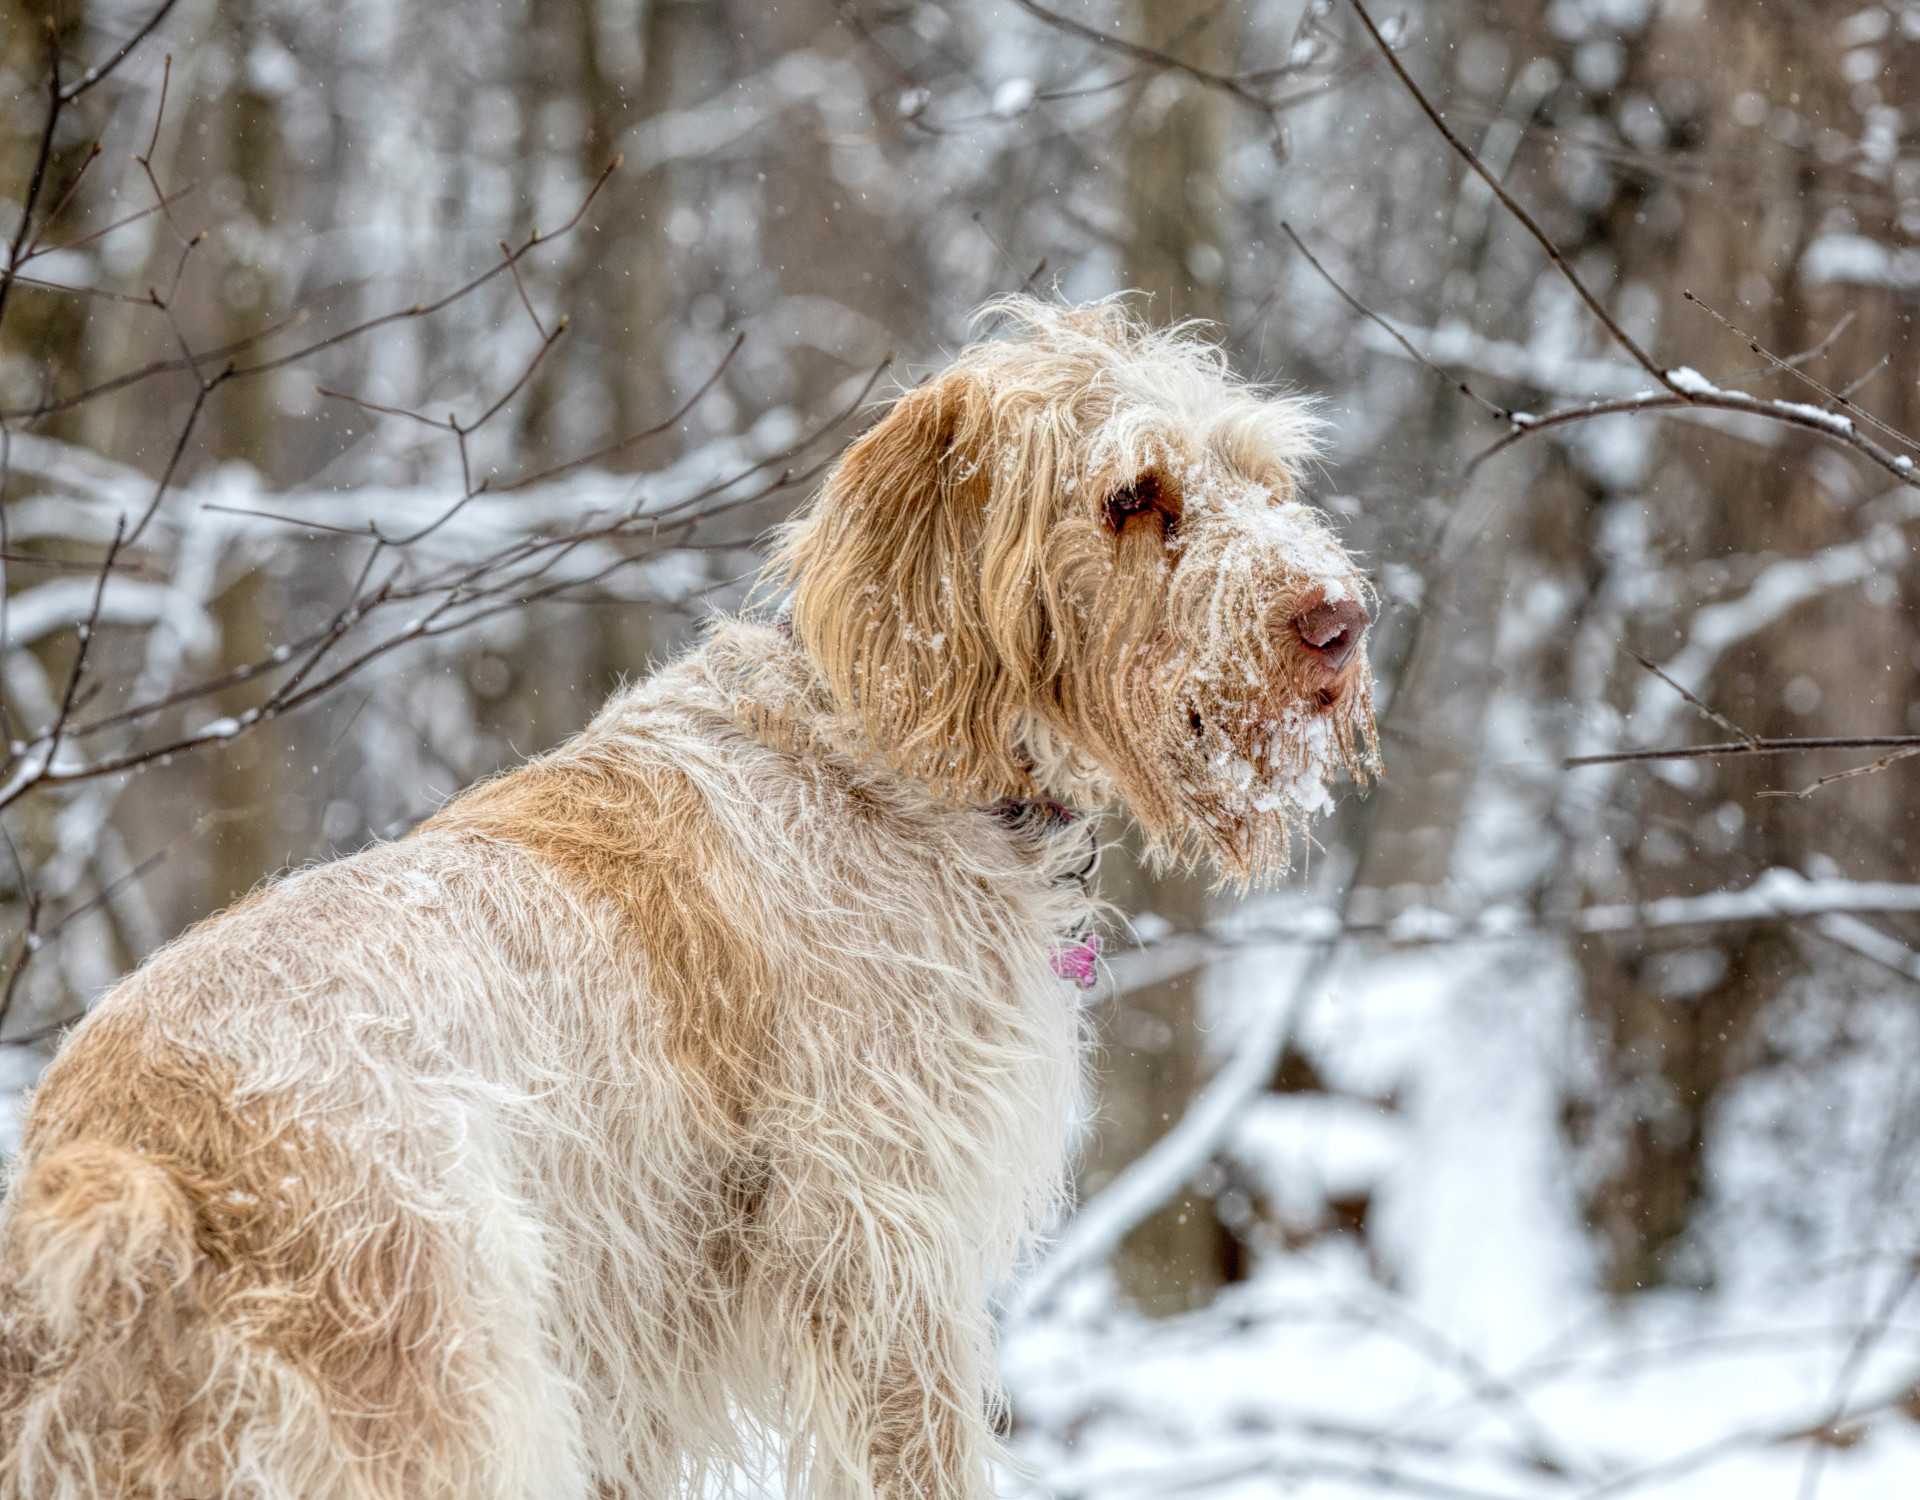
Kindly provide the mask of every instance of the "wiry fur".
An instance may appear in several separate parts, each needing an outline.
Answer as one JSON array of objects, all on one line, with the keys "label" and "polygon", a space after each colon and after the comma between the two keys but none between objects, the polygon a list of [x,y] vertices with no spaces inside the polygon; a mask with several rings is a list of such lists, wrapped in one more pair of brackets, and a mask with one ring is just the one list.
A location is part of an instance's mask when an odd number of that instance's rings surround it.
[{"label": "wiry fur", "polygon": [[[281,880],[163,951],[111,994],[71,1036],[37,1094],[0,1223],[0,1500],[218,1496],[239,1500],[654,1499],[710,1489],[778,1443],[790,1496],[977,1500],[987,1494],[996,1400],[986,1302],[1058,1195],[1079,1055],[1075,1010],[1048,966],[1051,943],[1086,920],[1084,825],[991,816],[980,804],[1043,793],[1092,807],[1119,792],[1169,845],[1192,828],[1234,877],[1257,874],[1310,796],[1257,805],[1276,768],[1292,777],[1326,743],[1350,753],[1365,704],[1364,662],[1333,682],[1261,635],[1314,592],[1364,587],[1285,488],[1306,434],[1296,411],[1233,388],[1188,335],[1145,335],[1110,309],[1071,313],[1024,303],[1025,337],[982,347],[897,408],[850,452],[788,544],[795,628],[723,622],[702,647],[617,697],[573,743],[460,798],[410,838]],[[1185,500],[1177,537],[1106,525],[1097,494],[1152,465]],[[1259,748],[1267,759],[1245,778],[1223,760]]]}]

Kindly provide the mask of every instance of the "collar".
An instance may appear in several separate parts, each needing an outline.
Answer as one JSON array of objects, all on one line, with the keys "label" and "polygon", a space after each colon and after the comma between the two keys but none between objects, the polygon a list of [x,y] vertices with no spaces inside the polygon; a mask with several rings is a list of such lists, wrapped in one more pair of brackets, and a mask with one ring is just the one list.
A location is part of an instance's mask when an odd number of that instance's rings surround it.
[{"label": "collar", "polygon": [[[1040,839],[1083,822],[1082,814],[1051,798],[1026,799],[1009,797],[979,809],[1014,833]],[[1054,938],[1049,949],[1049,961],[1054,974],[1085,991],[1098,985],[1098,961],[1102,945],[1100,936],[1085,922],[1074,930]],[[1059,883],[1075,886],[1085,896],[1100,853],[1089,828],[1087,857],[1082,865],[1058,878]],[[790,608],[782,610],[772,622],[775,630],[790,642],[794,637]]]},{"label": "collar", "polygon": [[1013,831],[1043,835],[1079,822],[1082,815],[1052,799],[1031,799],[1005,798],[981,810]]},{"label": "collar", "polygon": [[[1091,918],[1085,918],[1071,930],[1054,937],[1049,946],[1049,963],[1055,975],[1086,992],[1099,983],[1098,962],[1102,944],[1099,934],[1091,930]],[[980,810],[1014,833],[1039,839],[1083,822],[1083,815],[1051,799],[1006,799]],[[1086,857],[1080,866],[1055,877],[1055,885],[1075,887],[1084,899],[1100,856],[1091,824],[1085,830]]]}]

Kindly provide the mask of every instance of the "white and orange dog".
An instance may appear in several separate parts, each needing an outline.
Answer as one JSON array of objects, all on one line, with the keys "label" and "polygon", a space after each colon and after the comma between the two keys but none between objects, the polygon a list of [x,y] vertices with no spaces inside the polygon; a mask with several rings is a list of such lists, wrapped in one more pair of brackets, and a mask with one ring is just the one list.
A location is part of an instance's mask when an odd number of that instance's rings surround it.
[{"label": "white and orange dog", "polygon": [[1017,326],[905,396],[845,456],[786,539],[774,573],[793,588],[790,621],[720,623],[701,646],[615,698],[572,743],[459,797],[412,836],[275,882],[153,957],[73,1031],[36,1094],[0,1224],[0,1496],[7,1500],[454,1500],[651,1500],[722,1490],[773,1452],[788,1496],[976,1500],[989,1495],[997,1400],[988,1302],[1059,1198],[1080,1061],[1078,1008],[1059,976],[1089,963],[1088,814],[1122,800],[1160,853],[1206,855],[1237,885],[1281,869],[1291,827],[1323,805],[1332,768],[1366,769],[1371,729],[1364,580],[1294,484],[1314,431],[1302,405],[1239,386],[1192,331],[1148,332],[1111,303],[1076,311],[1023,300],[1001,306]]}]

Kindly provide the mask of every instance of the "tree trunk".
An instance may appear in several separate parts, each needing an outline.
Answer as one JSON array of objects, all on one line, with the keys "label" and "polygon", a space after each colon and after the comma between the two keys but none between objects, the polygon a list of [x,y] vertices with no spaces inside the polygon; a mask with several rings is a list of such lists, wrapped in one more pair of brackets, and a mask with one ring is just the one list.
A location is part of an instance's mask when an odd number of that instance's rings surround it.
[{"label": "tree trunk", "polygon": [[[1191,318],[1223,320],[1229,222],[1220,180],[1228,128],[1227,101],[1176,73],[1161,73],[1137,93],[1129,113],[1126,152],[1126,284],[1150,295],[1146,312],[1157,322]],[[1182,1114],[1204,1080],[1202,969],[1120,996],[1102,1008],[1098,1116],[1082,1186],[1091,1192],[1149,1148]],[[1191,1186],[1128,1235],[1113,1262],[1120,1288],[1145,1312],[1168,1315],[1205,1304],[1238,1266],[1237,1245],[1215,1216],[1210,1198]],[[1212,70],[1231,67],[1236,13],[1209,0],[1140,0],[1133,33],[1144,43]],[[1150,870],[1131,841],[1114,850],[1102,880],[1103,894],[1130,913],[1151,913],[1181,928],[1198,927],[1207,917],[1206,881],[1198,875]]]}]

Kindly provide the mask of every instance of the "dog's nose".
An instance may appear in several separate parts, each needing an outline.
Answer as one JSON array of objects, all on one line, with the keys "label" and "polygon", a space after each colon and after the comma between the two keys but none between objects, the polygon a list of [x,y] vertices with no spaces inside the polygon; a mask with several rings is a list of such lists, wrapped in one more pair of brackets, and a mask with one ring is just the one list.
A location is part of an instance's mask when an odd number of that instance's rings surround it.
[{"label": "dog's nose", "polygon": [[1357,599],[1348,598],[1316,604],[1293,619],[1292,625],[1301,642],[1328,671],[1337,673],[1351,660],[1370,622],[1370,613]]}]

